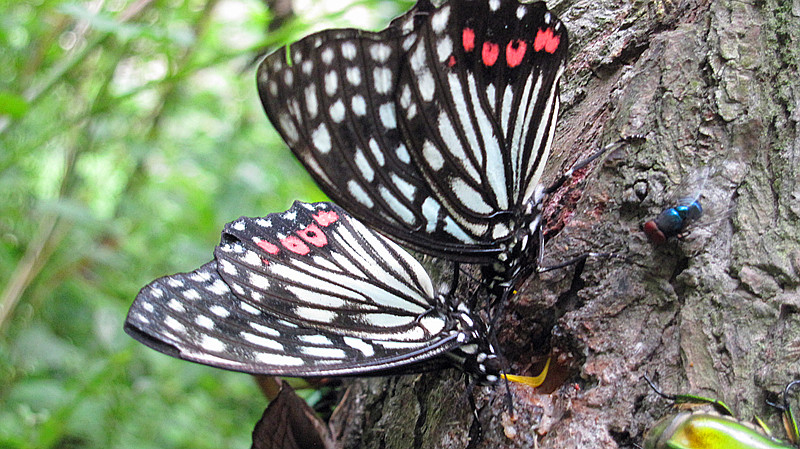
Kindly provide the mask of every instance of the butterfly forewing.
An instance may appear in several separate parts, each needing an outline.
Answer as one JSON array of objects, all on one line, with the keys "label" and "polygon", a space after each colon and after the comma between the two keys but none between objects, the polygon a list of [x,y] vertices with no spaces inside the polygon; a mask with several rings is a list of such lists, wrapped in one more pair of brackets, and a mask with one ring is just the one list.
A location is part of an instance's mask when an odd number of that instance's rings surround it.
[{"label": "butterfly forewing", "polygon": [[300,376],[324,376],[379,372],[397,367],[404,369],[418,361],[425,361],[458,345],[455,334],[443,333],[423,341],[403,341],[367,339],[347,334],[346,330],[335,333],[291,323],[258,308],[237,296],[219,275],[216,263],[212,261],[194,272],[177,274],[156,280],[140,292],[130,310],[125,325],[126,332],[141,342],[167,355],[226,369],[257,374]]},{"label": "butterfly forewing", "polygon": [[557,85],[565,65],[567,38],[565,27],[547,10],[543,3],[521,4],[514,1],[469,1],[452,1],[434,13],[409,47],[407,60],[401,70],[399,89],[400,119],[406,129],[412,156],[418,163],[428,183],[445,206],[458,228],[477,242],[489,245],[509,236],[509,219],[522,212],[540,178],[552,139],[558,107]]},{"label": "butterfly forewing", "polygon": [[259,68],[258,85],[262,102],[269,118],[324,191],[349,212],[371,226],[422,251],[464,262],[491,263],[507,249],[506,241],[522,223],[517,220],[540,177],[548,153],[558,106],[557,83],[564,67],[567,39],[563,25],[540,4],[521,4],[513,0],[470,1],[454,0],[435,10],[424,1],[380,33],[334,30],[312,35],[291,46],[291,66],[283,49],[267,57]]}]

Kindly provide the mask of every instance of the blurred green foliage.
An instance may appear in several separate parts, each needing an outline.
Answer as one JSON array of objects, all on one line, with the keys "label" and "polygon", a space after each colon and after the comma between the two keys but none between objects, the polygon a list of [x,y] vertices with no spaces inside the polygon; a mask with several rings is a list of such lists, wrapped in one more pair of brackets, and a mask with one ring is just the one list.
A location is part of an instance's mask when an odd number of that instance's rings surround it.
[{"label": "blurred green foliage", "polygon": [[260,54],[317,29],[368,23],[375,30],[409,6],[409,2],[363,1],[342,11],[343,3],[310,1],[293,6],[303,14],[268,32],[273,17],[263,1],[54,1],[15,2],[0,0],[0,288],[0,448],[244,448],[250,446],[250,433],[266,404],[250,377],[171,359],[136,343],[121,331],[125,315],[138,289],[159,276],[193,269],[210,259],[223,224],[242,215],[254,216],[284,210],[296,199],[311,201],[324,199],[269,125],[258,100],[253,70]]}]

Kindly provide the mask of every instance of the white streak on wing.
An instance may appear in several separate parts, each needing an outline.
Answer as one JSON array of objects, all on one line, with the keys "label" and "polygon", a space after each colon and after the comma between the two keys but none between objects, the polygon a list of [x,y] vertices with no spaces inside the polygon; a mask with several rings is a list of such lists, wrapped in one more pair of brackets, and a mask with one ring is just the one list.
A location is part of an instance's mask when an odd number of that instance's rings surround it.
[{"label": "white streak on wing", "polygon": [[521,180],[526,174],[523,166],[525,157],[524,150],[524,138],[527,133],[533,131],[528,129],[530,125],[528,122],[529,116],[535,109],[535,101],[538,96],[541,89],[542,79],[531,74],[526,83],[521,97],[520,110],[516,115],[513,134],[509,140],[511,146],[509,151],[510,159],[513,165],[512,173],[519,178],[512,180],[513,186],[513,194],[519,204],[521,195],[520,186]]},{"label": "white streak on wing", "polygon": [[423,69],[417,73],[417,79],[418,87],[420,94],[424,101],[429,102],[433,99],[435,92],[435,83],[433,75],[431,71],[427,69]]},{"label": "white streak on wing", "polygon": [[[500,144],[505,137],[495,135],[491,123],[491,118],[485,114],[485,110],[481,107],[475,107],[475,118],[478,123],[480,132],[483,142],[483,147],[486,154],[486,177],[497,201],[497,204],[500,210],[506,210],[509,206],[505,172],[505,162]],[[468,76],[469,90],[472,98],[478,98],[479,93],[476,86],[474,76]],[[480,153],[479,148],[475,148],[476,152]]]},{"label": "white streak on wing", "polygon": [[480,193],[466,183],[460,178],[453,178],[450,183],[452,191],[467,208],[479,214],[489,214],[495,210],[483,200]]},{"label": "white streak on wing", "polygon": [[368,208],[372,208],[374,206],[374,202],[360,184],[351,179],[347,184],[348,190],[353,197],[360,203]]},{"label": "white streak on wing", "polygon": [[430,233],[434,232],[438,223],[438,215],[441,208],[440,204],[430,196],[422,203],[422,213],[426,221],[426,232]]},{"label": "white streak on wing", "polygon": [[[471,244],[476,243],[474,239],[464,232],[460,225],[455,222],[451,216],[445,216],[443,230],[453,236],[458,240],[462,242]],[[476,235],[481,235],[483,232],[475,232]],[[479,229],[479,226],[474,228]]]},{"label": "white streak on wing", "polygon": [[345,118],[345,108],[343,103],[341,99],[338,99],[329,109],[329,114],[332,120],[336,123],[341,123]]},{"label": "white streak on wing", "polygon": [[[306,106],[309,118],[314,119],[318,112],[318,100],[316,90],[316,86],[312,84],[305,88],[304,93],[305,94]],[[293,127],[294,127],[294,123],[288,123]],[[296,136],[294,140],[297,140]],[[296,131],[293,132],[296,134]]]},{"label": "white streak on wing", "polygon": [[368,145],[373,156],[375,160],[379,166],[384,166],[385,162],[385,158],[383,153],[377,142],[373,137],[369,141]]},{"label": "white streak on wing", "polygon": [[464,147],[458,138],[456,131],[449,117],[443,109],[439,114],[437,122],[440,135],[448,152],[461,162],[466,170],[468,175],[477,183],[481,183],[480,175],[471,162],[464,151]]},{"label": "white streak on wing", "polygon": [[270,284],[267,278],[252,271],[249,276],[249,281],[253,287],[263,290],[269,289]]},{"label": "white streak on wing", "polygon": [[367,343],[361,339],[353,337],[343,337],[343,341],[349,346],[362,352],[364,356],[369,357],[373,356],[375,352],[373,347],[371,344]]},{"label": "white streak on wing", "polygon": [[[457,124],[461,126],[467,139],[467,144],[475,160],[478,167],[482,166],[484,158],[483,155],[483,150],[479,142],[477,134],[473,126],[473,119],[472,115],[468,109],[468,104],[472,104],[475,111],[480,112],[482,108],[477,97],[470,97],[470,94],[477,95],[473,92],[469,93],[465,92],[459,78],[455,73],[450,73],[447,80],[456,106]],[[471,73],[467,76],[469,85],[474,86],[475,82],[474,76]],[[472,169],[478,171],[474,166]]]},{"label": "white streak on wing", "polygon": [[420,324],[426,331],[432,335],[438,334],[445,328],[446,322],[443,318],[429,315],[424,317],[420,319]]},{"label": "white streak on wing", "polygon": [[[351,256],[360,262],[371,278],[376,279],[386,285],[399,291],[401,295],[405,296],[419,303],[433,305],[433,289],[432,282],[422,266],[404,250],[391,241],[368,229],[361,223],[355,220],[348,221],[361,239],[357,238],[344,227],[341,232],[342,241],[352,249]],[[407,309],[410,313],[417,314],[421,313],[426,309],[397,297],[404,302],[398,308]],[[383,266],[375,261],[380,261],[387,265],[391,272],[385,270]],[[395,263],[398,259],[402,260],[405,264]],[[410,278],[410,273],[414,274],[414,279]],[[388,301],[382,304],[391,305]],[[421,287],[422,291],[418,290],[417,286]]]},{"label": "white streak on wing", "polygon": [[[507,85],[503,93],[502,103],[500,108],[501,110],[500,124],[504,132],[508,133],[509,129],[509,123],[510,115],[513,104],[512,104],[514,96],[513,95],[512,85]],[[509,142],[511,142],[511,136],[507,134],[503,137]],[[512,158],[509,160],[514,161],[514,159]]]},{"label": "white streak on wing", "polygon": [[[411,325],[416,320],[416,316],[401,315],[397,315],[386,313],[367,313],[369,314],[357,315],[367,324],[373,325],[380,328],[403,327]],[[424,334],[421,328],[415,326],[410,329],[402,333],[391,334],[404,340],[413,339],[418,339],[423,338]]]},{"label": "white streak on wing", "polygon": [[331,348],[309,347],[301,347],[300,350],[305,354],[314,357],[326,359],[343,359],[347,357],[347,354],[342,350],[338,348]]},{"label": "white streak on wing", "polygon": [[249,322],[250,326],[257,331],[263,334],[275,337],[280,337],[281,333],[273,328],[266,326],[260,324],[255,322]]},{"label": "white streak on wing", "polygon": [[339,314],[333,311],[325,310],[314,307],[295,307],[295,314],[306,320],[324,323],[331,323]]},{"label": "white streak on wing", "polygon": [[301,366],[305,364],[304,360],[298,357],[282,355],[278,354],[262,353],[255,353],[255,361],[269,365],[278,366]]},{"label": "white streak on wing", "polygon": [[253,344],[278,351],[284,351],[285,349],[283,345],[274,340],[266,338],[246,332],[241,332],[240,335],[247,341]]},{"label": "white streak on wing", "polygon": [[[555,130],[555,122],[560,106],[560,99],[556,98],[556,90],[554,86],[551,90],[543,116],[548,118],[543,126],[539,127],[532,148],[537,149],[542,143],[542,139],[547,139],[542,158],[525,190],[522,200],[527,202],[538,184],[545,167],[546,162],[550,151]],[[562,65],[557,74],[553,86],[557,83],[564,71],[564,66]],[[544,136],[545,130],[549,128],[547,137]],[[526,173],[531,170],[527,168]]]},{"label": "white streak on wing", "polygon": [[441,169],[444,164],[444,160],[443,156],[439,150],[431,141],[426,139],[423,145],[422,151],[423,157],[429,166],[432,170],[437,171]]},{"label": "white streak on wing", "polygon": [[222,318],[226,318],[230,315],[230,311],[227,309],[219,305],[211,305],[213,306],[209,307],[209,311],[218,316]]},{"label": "white streak on wing", "polygon": [[379,186],[379,193],[383,199],[389,206],[392,211],[399,216],[402,221],[411,226],[415,226],[416,220],[413,212],[409,209],[391,192],[384,186]]},{"label": "white streak on wing", "polygon": [[406,181],[399,176],[395,173],[396,174],[392,174],[392,181],[398,189],[409,201],[413,201],[416,191],[416,187]]},{"label": "white streak on wing", "polygon": [[360,148],[357,148],[356,150],[354,159],[356,166],[363,177],[366,181],[371,182],[374,180],[374,171],[369,162]]},{"label": "white streak on wing", "polygon": [[298,340],[307,343],[319,345],[326,345],[331,346],[335,344],[328,337],[321,335],[303,335],[298,337]]},{"label": "white streak on wing", "polygon": [[436,48],[438,57],[440,62],[444,62],[452,53],[453,48],[452,44],[452,40],[448,37],[443,37],[437,44]]}]

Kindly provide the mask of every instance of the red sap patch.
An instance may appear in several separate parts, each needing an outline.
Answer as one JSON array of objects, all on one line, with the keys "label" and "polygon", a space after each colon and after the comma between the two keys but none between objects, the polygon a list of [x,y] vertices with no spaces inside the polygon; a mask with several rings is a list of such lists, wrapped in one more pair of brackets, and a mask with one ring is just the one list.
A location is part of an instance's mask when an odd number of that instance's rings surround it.
[{"label": "red sap patch", "polygon": [[506,48],[506,60],[509,67],[515,67],[519,65],[522,61],[524,57],[527,47],[527,43],[521,40],[517,39],[509,42]]},{"label": "red sap patch", "polygon": [[543,49],[547,52],[551,54],[555,52],[559,45],[560,41],[560,37],[553,34],[553,30],[550,28],[543,30],[538,30],[534,43],[534,50],[538,52]]},{"label": "red sap patch", "polygon": [[281,240],[281,244],[288,250],[297,254],[302,255],[307,255],[310,251],[309,247],[299,238],[293,235],[291,235]]},{"label": "red sap patch", "polygon": [[321,211],[313,216],[314,220],[322,226],[325,227],[339,220],[338,214],[334,211]]},{"label": "red sap patch", "polygon": [[462,32],[462,44],[465,52],[471,52],[474,48],[475,44],[474,43],[475,35],[474,31],[470,28],[464,28]]},{"label": "red sap patch", "polygon": [[265,240],[258,240],[256,243],[258,246],[268,253],[274,255],[278,254],[280,251],[279,247]]},{"label": "red sap patch", "polygon": [[316,224],[311,224],[303,230],[297,231],[297,233],[302,239],[311,244],[318,247],[322,247],[328,244],[326,235],[324,234]]},{"label": "red sap patch", "polygon": [[482,50],[482,55],[483,63],[487,66],[492,66],[497,61],[499,54],[499,45],[495,43],[489,42],[484,42]]}]

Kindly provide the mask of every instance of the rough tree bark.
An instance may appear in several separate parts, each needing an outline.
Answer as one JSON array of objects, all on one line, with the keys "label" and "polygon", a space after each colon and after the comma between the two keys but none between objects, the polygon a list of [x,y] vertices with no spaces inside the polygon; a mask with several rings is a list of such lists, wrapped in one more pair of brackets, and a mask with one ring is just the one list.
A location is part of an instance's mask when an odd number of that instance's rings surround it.
[{"label": "rough tree bark", "polygon": [[[467,437],[471,416],[457,372],[357,381],[350,386],[331,427],[346,448],[440,448],[489,447],[594,448],[635,447],[651,423],[666,412],[666,402],[653,394],[640,378],[647,372],[668,392],[690,392],[722,399],[745,419],[758,414],[777,426],[776,414],[764,402],[790,380],[800,378],[800,280],[800,184],[794,168],[800,158],[800,78],[797,71],[800,46],[800,3],[750,0],[608,2],[566,0],[549,5],[567,25],[572,39],[571,58],[561,93],[564,104],[549,172],[551,178],[584,154],[623,135],[644,134],[648,139],[609,157],[566,195],[555,197],[550,227],[567,224],[547,245],[546,258],[554,262],[585,251],[612,251],[626,258],[598,260],[530,279],[508,306],[501,341],[517,372],[533,372],[532,361],[552,347],[563,364],[561,385],[548,395],[512,386],[517,415],[515,422],[505,413],[503,388],[476,390],[485,438],[470,443]],[[705,206],[720,213],[682,241],[656,248],[646,240],[639,226],[666,206],[673,188],[689,173],[706,163],[715,169],[705,188]]]}]

